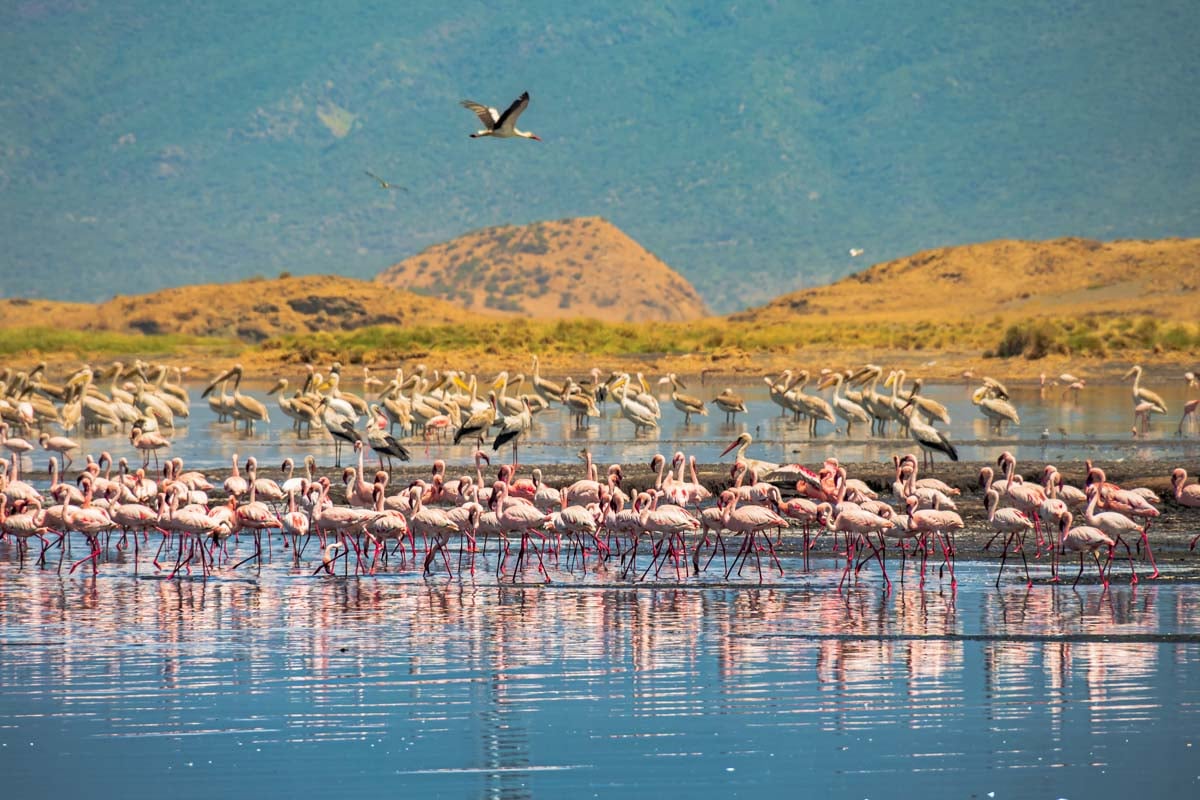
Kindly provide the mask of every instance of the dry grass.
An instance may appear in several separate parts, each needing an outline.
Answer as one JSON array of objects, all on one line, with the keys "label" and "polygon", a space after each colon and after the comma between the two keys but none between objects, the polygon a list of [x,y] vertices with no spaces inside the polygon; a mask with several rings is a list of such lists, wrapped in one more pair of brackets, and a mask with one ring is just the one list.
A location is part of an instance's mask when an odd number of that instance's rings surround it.
[{"label": "dry grass", "polygon": [[681,321],[697,319],[707,314],[703,301],[692,286],[681,276],[609,222],[598,216],[483,229],[430,248],[389,268],[376,279],[383,283],[450,300],[466,308],[527,315],[540,318],[592,318],[612,322]]}]

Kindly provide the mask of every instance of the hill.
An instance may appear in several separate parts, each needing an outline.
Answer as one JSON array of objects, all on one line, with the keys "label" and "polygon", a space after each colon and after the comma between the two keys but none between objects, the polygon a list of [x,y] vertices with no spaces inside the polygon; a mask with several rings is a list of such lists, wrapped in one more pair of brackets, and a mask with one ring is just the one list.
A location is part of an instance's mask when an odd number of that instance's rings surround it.
[{"label": "hill", "polygon": [[0,300],[0,327],[15,328],[41,326],[61,329],[229,338],[255,343],[280,335],[325,331],[348,331],[375,325],[439,325],[463,322],[469,314],[449,303],[388,288],[371,282],[333,276],[306,276],[178,287],[140,296],[119,296],[97,305],[18,299]]},{"label": "hill", "polygon": [[[1196,235],[1200,202],[1199,49],[1200,4],[1175,0],[1053,5],[1025,0],[1005,4],[767,3],[692,2],[567,4],[534,0],[407,8],[359,0],[325,6],[270,0],[243,7],[130,0],[120,3],[25,2],[0,4],[0,220],[4,220],[0,294],[98,302],[117,292],[146,292],[195,280],[231,281],[254,275],[334,273],[368,279],[399,259],[473,229],[580,215],[602,215],[678,270],[722,314],[798,289],[827,283],[861,266],[846,253],[856,247],[878,262],[948,243],[1075,234],[1102,239]],[[501,107],[526,88],[533,98],[520,123],[546,142],[468,140],[478,121],[456,103],[464,96]],[[365,169],[408,187],[408,192],[381,190]],[[505,69],[479,54],[504,52]]]},{"label": "hill", "polygon": [[610,322],[689,321],[707,314],[702,299],[687,281],[604,218],[579,218],[483,229],[431,247],[381,273],[376,279],[383,284],[450,300],[467,309],[512,312],[543,318],[569,318],[588,317]]},{"label": "hill", "polygon": [[1200,345],[1194,310],[1200,306],[1200,239],[1100,242],[1075,237],[1039,242],[1004,240],[932,250],[874,266],[827,286],[787,294],[761,307],[730,315],[729,322],[763,329],[783,327],[799,332],[800,342],[813,341],[845,346],[868,345],[902,349],[984,350],[984,355],[1040,357],[1050,353],[1107,355],[1109,351],[1141,347],[1189,351]]},{"label": "hill", "polygon": [[945,321],[987,317],[1022,318],[1112,315],[1151,316],[1166,320],[1193,321],[1200,302],[1200,239],[1100,242],[1075,237],[1039,242],[1005,240],[931,250],[873,266],[827,286],[786,294],[764,306],[731,315],[730,320],[760,324],[777,323],[808,315],[868,319]]}]

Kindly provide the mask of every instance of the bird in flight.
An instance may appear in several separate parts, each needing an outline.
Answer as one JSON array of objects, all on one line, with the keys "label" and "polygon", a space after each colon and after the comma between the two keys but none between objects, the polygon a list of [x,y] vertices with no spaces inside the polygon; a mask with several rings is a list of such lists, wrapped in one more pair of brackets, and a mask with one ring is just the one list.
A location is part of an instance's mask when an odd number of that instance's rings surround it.
[{"label": "bird in flight", "polygon": [[516,120],[527,108],[530,98],[528,92],[524,92],[501,114],[494,108],[487,107],[470,100],[461,101],[462,106],[474,112],[484,126],[480,131],[470,134],[470,138],[493,137],[501,138],[518,137],[542,141],[536,134],[516,129]]},{"label": "bird in flight", "polygon": [[863,248],[851,248],[849,251],[849,255],[852,257],[857,257],[861,255],[865,252]]},{"label": "bird in flight", "polygon": [[388,182],[382,178],[368,170],[364,170],[365,174],[371,177],[377,181],[384,190],[398,190],[407,192],[409,190],[406,187]]}]

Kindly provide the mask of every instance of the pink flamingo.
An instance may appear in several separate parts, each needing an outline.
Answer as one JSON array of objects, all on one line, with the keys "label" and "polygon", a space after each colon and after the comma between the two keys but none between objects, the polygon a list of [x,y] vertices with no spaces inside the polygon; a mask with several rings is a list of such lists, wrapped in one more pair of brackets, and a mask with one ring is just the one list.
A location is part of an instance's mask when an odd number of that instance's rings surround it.
[{"label": "pink flamingo", "polygon": [[64,533],[69,530],[74,530],[84,534],[92,546],[92,552],[72,565],[69,572],[73,573],[82,563],[91,560],[94,574],[98,572],[97,560],[102,551],[100,543],[100,534],[114,530],[116,526],[106,512],[100,509],[91,507],[92,491],[91,481],[84,481],[84,505],[77,509],[72,508],[65,498],[60,512],[64,523]]},{"label": "pink flamingo", "polygon": [[44,562],[44,554],[46,547],[44,535],[50,531],[43,523],[44,516],[40,509],[14,514],[7,514],[8,496],[0,492],[0,533],[12,536],[17,540],[20,560],[20,568],[23,569],[28,539],[36,536],[42,543],[42,553],[39,559],[39,563]]},{"label": "pink flamingo", "polygon": [[1092,555],[1095,560],[1102,584],[1107,588],[1108,582],[1105,568],[1100,565],[1098,552],[1101,548],[1108,547],[1108,562],[1111,562],[1112,552],[1115,542],[1107,533],[1094,526],[1071,527],[1073,516],[1068,512],[1059,519],[1060,531],[1060,545],[1065,549],[1079,554],[1080,568],[1076,578],[1072,585],[1076,586],[1083,572],[1083,557],[1085,553]]},{"label": "pink flamingo", "polygon": [[[686,534],[700,529],[701,523],[684,509],[676,504],[653,505],[649,493],[639,493],[634,504],[634,509],[638,514],[640,533],[657,534],[652,550],[652,559],[650,564],[642,574],[642,579],[659,559],[664,541],[667,543],[667,557],[671,559],[678,565],[678,557],[680,553],[686,554]],[[632,558],[627,569],[631,568],[636,558],[637,539],[635,538]],[[680,543],[676,550],[676,541]]]},{"label": "pink flamingo", "polygon": [[[756,542],[757,535],[763,532],[787,527],[787,520],[765,506],[751,505],[737,507],[738,497],[734,492],[727,490],[721,493],[722,517],[723,528],[742,535],[744,539],[739,550],[726,572],[727,580],[740,556],[743,564],[751,552],[755,553],[760,583],[762,582],[761,560]],[[782,575],[784,571],[775,552],[769,536],[764,540],[771,557]]]},{"label": "pink flamingo", "polygon": [[[1111,492],[1111,488],[1104,485],[1093,485],[1088,488],[1089,501],[1084,512],[1085,519],[1088,525],[1100,529],[1113,538],[1114,542],[1121,542],[1129,553],[1128,543],[1124,540],[1126,536],[1136,534],[1146,546],[1147,554],[1155,571],[1148,577],[1152,579],[1157,578],[1159,574],[1148,539],[1145,527],[1140,525],[1125,515],[1115,511],[1095,512],[1102,493]],[[1138,580],[1130,552],[1131,583],[1136,584]]]},{"label": "pink flamingo", "polygon": [[[880,566],[884,577],[886,590],[891,591],[891,581],[887,574],[884,559],[880,552],[884,545],[882,533],[894,527],[894,522],[851,504],[842,504],[837,514],[833,517],[832,508],[829,504],[820,504],[818,518],[830,531],[845,533],[847,542],[846,555],[846,563],[838,588],[840,592],[855,558],[855,549],[859,542],[869,547]],[[880,543],[881,547],[877,548],[870,538],[870,534],[877,534],[881,536]],[[862,564],[855,569],[856,575]],[[870,555],[863,562],[869,561]]]},{"label": "pink flamingo", "polygon": [[1200,411],[1200,399],[1194,399],[1186,402],[1183,408],[1183,413],[1180,419],[1176,435],[1183,436],[1186,428],[1189,433],[1194,432],[1197,416]]},{"label": "pink flamingo", "polygon": [[232,473],[223,483],[223,487],[226,493],[235,497],[239,497],[247,492],[249,487],[245,479],[240,476],[238,462],[238,453],[232,454]]},{"label": "pink flamingo", "polygon": [[927,537],[932,533],[936,543],[940,544],[942,551],[950,570],[952,587],[956,585],[953,560],[953,548],[945,532],[964,528],[964,522],[956,512],[938,509],[917,509],[918,499],[914,496],[909,496],[906,501],[908,512],[908,530],[919,534],[920,539],[919,546],[922,552],[921,585],[924,585],[928,546]]},{"label": "pink flamingo", "polygon": [[1027,587],[1032,586],[1028,570],[1028,566],[1023,547],[1024,532],[1034,529],[1034,524],[1025,513],[1016,508],[999,508],[999,494],[991,488],[985,495],[984,507],[988,515],[988,521],[996,533],[983,549],[987,550],[995,539],[1002,534],[1007,534],[1003,548],[1000,568],[997,575],[996,584],[998,589],[1009,550],[1016,540],[1016,551],[1020,553],[1024,565],[1027,583]]},{"label": "pink flamingo", "polygon": [[[529,545],[529,535],[550,520],[550,516],[539,511],[531,504],[514,501],[509,495],[508,483],[498,481],[493,484],[491,501],[495,508],[497,519],[505,540],[505,550],[500,560],[500,572],[507,557],[507,534],[519,531],[521,535],[521,544],[513,574],[514,583],[523,561],[525,551]],[[546,573],[540,549],[535,546],[533,549],[538,559],[538,569],[548,583],[550,578]]]},{"label": "pink flamingo", "polygon": [[[386,554],[387,541],[397,540],[402,546],[405,536],[409,534],[409,527],[405,516],[400,511],[384,509],[385,489],[381,484],[375,484],[373,491],[375,502],[374,507],[375,515],[366,523],[365,530],[368,537],[375,544],[369,572],[374,575],[380,554]],[[432,550],[426,560],[426,571],[428,571],[428,563],[432,554]]]},{"label": "pink flamingo", "polygon": [[154,459],[156,468],[158,467],[158,460],[157,451],[171,447],[171,442],[159,433],[155,432],[145,432],[139,427],[134,427],[130,432],[130,442],[133,447],[141,452],[143,456],[143,468],[148,467],[152,454]]},{"label": "pink flamingo", "polygon": [[[1182,468],[1177,468],[1172,471],[1171,480],[1173,498],[1178,505],[1188,508],[1200,509],[1200,484],[1187,484],[1187,472]],[[1191,541],[1190,549],[1194,549],[1200,537],[1200,533]]]}]

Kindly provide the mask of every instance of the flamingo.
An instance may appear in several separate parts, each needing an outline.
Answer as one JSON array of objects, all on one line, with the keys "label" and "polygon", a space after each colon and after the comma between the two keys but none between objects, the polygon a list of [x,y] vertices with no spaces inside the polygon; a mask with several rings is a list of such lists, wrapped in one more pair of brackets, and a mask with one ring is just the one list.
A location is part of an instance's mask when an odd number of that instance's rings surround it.
[{"label": "flamingo", "polygon": [[742,432],[735,440],[722,451],[719,457],[723,457],[736,448],[735,463],[745,463],[748,469],[756,478],[761,479],[779,468],[779,464],[756,459],[748,459],[744,454],[754,439],[749,432]]},{"label": "flamingo", "polygon": [[1132,397],[1135,407],[1144,402],[1150,403],[1154,412],[1163,414],[1167,414],[1167,406],[1161,397],[1156,393],[1141,386],[1140,381],[1143,370],[1140,365],[1133,365],[1123,376],[1123,380],[1133,376]]},{"label": "flamingo", "polygon": [[46,451],[59,453],[61,460],[65,459],[62,468],[64,472],[69,469],[73,461],[71,452],[79,449],[80,445],[76,441],[64,436],[53,436],[42,431],[38,438],[40,446]]},{"label": "flamingo", "polygon": [[831,504],[823,503],[818,506],[818,524],[823,523],[828,530],[846,534],[847,543],[846,552],[846,564],[838,587],[840,591],[854,561],[856,543],[860,541],[869,547],[880,565],[885,581],[886,590],[890,591],[891,585],[881,552],[883,541],[878,549],[870,539],[870,534],[881,534],[896,526],[894,522],[876,514],[846,503],[841,504],[838,513],[834,517]]},{"label": "flamingo", "polygon": [[[1115,540],[1123,542],[1128,553],[1128,544],[1124,542],[1126,535],[1137,534],[1145,545],[1149,559],[1154,570],[1149,579],[1157,578],[1159,574],[1145,528],[1119,512],[1111,511],[1096,513],[1097,504],[1103,494],[1112,490],[1102,485],[1091,485],[1087,491],[1089,500],[1084,511],[1084,517],[1088,525],[1098,528]],[[1138,579],[1130,553],[1131,583],[1136,584]]]},{"label": "flamingo", "polygon": [[1183,436],[1185,428],[1190,432],[1195,431],[1197,415],[1200,410],[1200,399],[1194,399],[1186,402],[1184,406],[1184,410],[1179,422],[1176,435]]},{"label": "flamingo", "polygon": [[[514,582],[523,560],[530,533],[534,531],[550,520],[550,516],[538,510],[531,504],[519,502],[510,502],[508,484],[503,481],[498,481],[493,484],[491,503],[495,506],[498,524],[504,535],[521,531],[521,545],[513,575]],[[549,583],[549,577],[546,573],[540,549],[533,547],[539,562],[538,569]],[[504,555],[499,562],[501,570],[507,554],[507,547]]]},{"label": "flamingo", "polygon": [[956,587],[953,559],[953,546],[947,538],[946,532],[964,528],[964,522],[956,512],[937,509],[917,509],[918,498],[910,495],[906,500],[908,515],[908,531],[919,534],[922,554],[921,585],[924,586],[925,567],[928,551],[927,536],[932,533],[936,542],[940,544],[944,557],[947,561],[951,576],[951,585]]},{"label": "flamingo", "polygon": [[0,445],[9,451],[15,456],[19,458],[34,450],[34,446],[25,439],[17,437],[8,437],[10,427],[7,422],[0,422]]},{"label": "flamingo", "polygon": [[130,432],[130,443],[136,449],[142,452],[144,461],[143,468],[148,467],[152,454],[157,468],[158,464],[157,450],[168,449],[172,443],[158,432],[144,432],[141,427],[134,427]]},{"label": "flamingo", "polygon": [[1108,547],[1108,561],[1111,561],[1112,550],[1115,546],[1115,540],[1104,531],[1094,526],[1071,527],[1073,516],[1068,512],[1060,518],[1060,544],[1062,548],[1079,554],[1080,568],[1072,587],[1076,586],[1083,571],[1083,557],[1085,553],[1092,555],[1095,560],[1102,584],[1107,588],[1108,584],[1105,568],[1101,566],[1098,553],[1101,548]]},{"label": "flamingo", "polygon": [[998,589],[1009,550],[1015,538],[1018,543],[1017,548],[1021,555],[1025,570],[1027,585],[1032,587],[1022,541],[1025,531],[1034,529],[1034,524],[1026,514],[1016,508],[999,508],[999,493],[994,489],[989,489],[985,494],[984,508],[988,515],[988,522],[996,533],[983,549],[987,550],[996,537],[1002,534],[1007,534],[1003,548],[1000,568],[997,575],[996,584]]},{"label": "flamingo", "polygon": [[238,453],[232,454],[232,474],[223,481],[223,488],[227,494],[238,498],[249,490],[249,486],[246,480],[239,474],[238,459]]},{"label": "flamingo", "polygon": [[[743,536],[743,544],[725,573],[727,579],[741,556],[743,563],[751,552],[755,554],[760,584],[762,580],[761,562],[756,541],[757,534],[773,529],[782,529],[788,526],[787,520],[765,506],[753,505],[738,507],[738,497],[736,493],[727,490],[720,495],[720,504],[722,508],[721,523],[723,528]],[[769,535],[765,540],[770,555],[782,575],[784,571],[775,553]]]},{"label": "flamingo", "polygon": [[[1178,505],[1188,508],[1200,509],[1200,484],[1187,485],[1188,473],[1182,468],[1177,468],[1172,471],[1171,479],[1172,495]],[[1194,549],[1200,537],[1199,533],[1191,542],[1189,549]]]},{"label": "flamingo", "polygon": [[481,138],[485,137],[506,138],[517,137],[542,141],[537,135],[516,128],[516,120],[527,109],[530,99],[529,93],[525,91],[501,114],[494,108],[487,107],[470,100],[463,100],[459,104],[475,113],[484,127],[475,133],[469,134],[470,138]]}]

